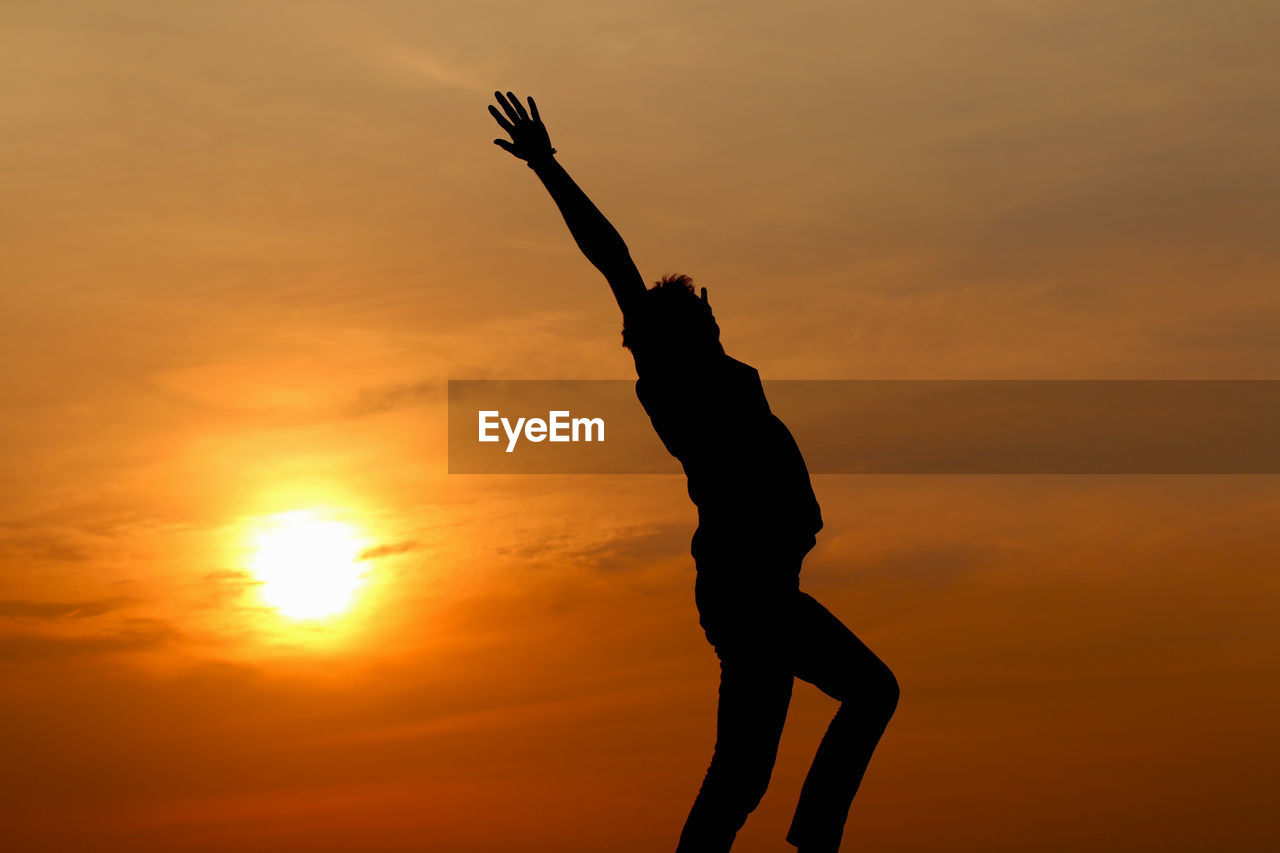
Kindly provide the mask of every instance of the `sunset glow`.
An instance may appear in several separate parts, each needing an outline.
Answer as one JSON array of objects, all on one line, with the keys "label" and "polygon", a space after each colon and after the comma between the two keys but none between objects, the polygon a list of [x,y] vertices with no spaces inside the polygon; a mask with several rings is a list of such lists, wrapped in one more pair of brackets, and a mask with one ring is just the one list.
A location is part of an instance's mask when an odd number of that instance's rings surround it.
[{"label": "sunset glow", "polygon": [[359,559],[362,543],[353,527],[343,522],[324,518],[311,511],[293,511],[274,516],[254,537],[255,551],[249,568],[261,584],[261,596],[266,603],[288,618],[300,620],[322,619],[340,614],[349,608],[363,581],[364,569]]},{"label": "sunset glow", "polygon": [[[813,473],[823,460],[1041,459],[1016,408],[898,393],[909,383],[1063,386],[1156,380],[1280,383],[1280,3],[1265,0],[781,3],[48,0],[0,4],[0,755],[0,853],[647,853],[674,850],[714,750],[721,669],[698,612],[691,538],[700,520],[686,480],[641,406],[618,303],[535,172],[496,144],[495,89],[535,98],[560,164],[618,232],[645,283],[679,272],[706,289],[726,354],[755,369]],[[812,477],[823,525],[798,581],[894,671],[902,698],[849,813],[844,853],[1254,853],[1280,850],[1280,475],[833,473]],[[839,704],[797,678],[768,790],[734,842],[732,853],[781,853],[811,763]],[[1132,441],[1104,440],[1105,394],[1053,419],[1050,387],[1035,417],[1073,437],[1061,447],[1138,461],[1198,426],[1223,423],[1229,397],[1130,419]],[[507,461],[555,449],[581,473],[463,473],[472,446]],[[519,402],[463,407],[461,390],[508,385]],[[1236,453],[1235,427],[1275,449],[1257,420],[1233,415],[1221,446]],[[599,386],[600,410],[542,387]],[[829,393],[844,383],[877,384],[867,401]],[[570,442],[550,440],[564,410]]]}]

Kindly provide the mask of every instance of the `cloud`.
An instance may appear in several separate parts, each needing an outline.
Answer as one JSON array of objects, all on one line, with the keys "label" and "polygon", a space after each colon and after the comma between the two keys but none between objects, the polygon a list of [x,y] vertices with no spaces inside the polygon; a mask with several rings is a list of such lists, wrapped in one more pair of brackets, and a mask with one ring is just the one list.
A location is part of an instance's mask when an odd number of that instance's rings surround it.
[{"label": "cloud", "polygon": [[110,598],[75,602],[62,602],[23,600],[0,600],[0,619],[40,621],[55,621],[65,619],[79,619],[100,616],[120,609],[130,604],[129,599],[121,598]]},{"label": "cloud", "polygon": [[0,543],[0,558],[15,556],[43,561],[60,562],[80,562],[90,559],[91,552],[83,543],[84,537],[53,529],[34,529],[24,525],[11,523],[0,526],[6,532]]},{"label": "cloud", "polygon": [[642,529],[595,531],[578,531],[548,532],[533,536],[520,544],[493,548],[495,553],[536,563],[583,567],[596,570],[634,569],[667,560],[689,558],[689,544],[694,526],[686,522],[657,522]]},{"label": "cloud", "polygon": [[0,663],[23,663],[92,658],[121,653],[155,650],[169,646],[180,635],[171,625],[157,620],[136,619],[122,629],[81,636],[68,636],[29,632],[16,632],[0,636]]},{"label": "cloud", "polygon": [[387,385],[373,388],[361,389],[355,398],[342,408],[342,414],[347,417],[362,417],[420,404],[430,397],[439,392],[439,384],[428,380],[418,382]]},{"label": "cloud", "polygon": [[887,587],[938,588],[949,586],[989,566],[1019,560],[1023,555],[1008,545],[985,541],[947,541],[896,543],[868,552],[867,545],[852,537],[842,537],[835,540],[805,561],[805,577],[825,581],[837,581],[843,585],[882,589]]},{"label": "cloud", "polygon": [[688,551],[693,528],[687,523],[656,524],[644,532],[620,532],[607,541],[585,546],[578,550],[574,556],[581,563],[593,569],[604,570],[636,569],[665,560],[676,559],[693,560]]},{"label": "cloud", "polygon": [[358,560],[370,560],[404,553],[416,550],[422,547],[420,543],[412,540],[407,540],[399,542],[383,544],[370,547],[360,552],[358,556]]},{"label": "cloud", "polygon": [[897,549],[870,560],[868,570],[904,580],[937,583],[954,580],[959,576],[970,573],[991,561],[994,552],[1001,549],[985,544],[972,543],[928,543]]},{"label": "cloud", "polygon": [[420,81],[428,81],[440,86],[467,92],[487,92],[493,88],[488,82],[481,82],[481,78],[489,76],[470,63],[465,63],[439,52],[432,52],[387,38],[385,43],[376,47],[371,51],[370,58],[374,64],[397,74]]}]

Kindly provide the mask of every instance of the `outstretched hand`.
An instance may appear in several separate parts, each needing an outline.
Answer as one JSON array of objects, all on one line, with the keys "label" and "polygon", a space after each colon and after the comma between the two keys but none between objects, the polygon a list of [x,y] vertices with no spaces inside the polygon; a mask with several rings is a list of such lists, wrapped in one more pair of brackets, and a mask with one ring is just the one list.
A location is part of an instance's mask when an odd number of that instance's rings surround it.
[{"label": "outstretched hand", "polygon": [[556,150],[551,145],[547,130],[541,119],[534,98],[528,97],[529,111],[525,108],[512,92],[507,92],[505,99],[501,92],[495,91],[495,96],[502,109],[502,114],[494,105],[489,105],[488,110],[507,134],[511,137],[511,141],[496,138],[493,142],[517,158],[527,161],[550,157]]}]

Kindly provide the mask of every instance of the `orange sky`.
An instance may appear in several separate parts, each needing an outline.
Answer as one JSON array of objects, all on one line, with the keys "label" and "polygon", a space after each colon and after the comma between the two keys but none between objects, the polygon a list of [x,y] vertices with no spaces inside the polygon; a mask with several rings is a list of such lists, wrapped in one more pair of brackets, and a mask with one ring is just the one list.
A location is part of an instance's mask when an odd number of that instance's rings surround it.
[{"label": "orange sky", "polygon": [[[728,351],[772,378],[1280,378],[1280,189],[1279,10],[1268,2],[735,3],[111,2],[0,3],[0,597],[0,823],[14,851],[646,851],[671,849],[713,745],[716,661],[696,622],[688,544],[695,516],[678,477],[452,477],[446,474],[444,398],[447,378],[624,378],[632,372],[608,289],[577,251],[533,174],[497,148],[487,106],[497,86],[535,95],[564,164],[622,231],[645,278],[684,271],[709,288]],[[1275,477],[821,477],[814,478],[826,523],[802,581],[896,670],[904,696],[850,817],[847,846],[870,851],[1261,851],[1280,847],[1280,627],[1277,623],[1280,485]],[[295,622],[268,607],[250,569],[255,523],[300,508],[346,520],[366,540],[365,581],[349,611],[324,622]],[[734,851],[779,851],[803,773],[835,703],[799,686],[773,786]]]}]

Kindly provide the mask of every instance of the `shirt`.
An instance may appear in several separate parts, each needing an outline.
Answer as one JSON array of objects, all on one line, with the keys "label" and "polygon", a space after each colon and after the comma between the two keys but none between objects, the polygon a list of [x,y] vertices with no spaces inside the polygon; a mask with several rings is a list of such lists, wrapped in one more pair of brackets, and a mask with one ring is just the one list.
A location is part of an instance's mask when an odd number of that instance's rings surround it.
[{"label": "shirt", "polygon": [[691,550],[700,569],[704,562],[766,554],[802,555],[812,548],[823,522],[803,456],[788,428],[771,411],[756,369],[720,352],[709,359],[657,367],[638,359],[637,395],[666,449],[681,463],[688,480],[688,494],[698,510],[699,522]]}]

